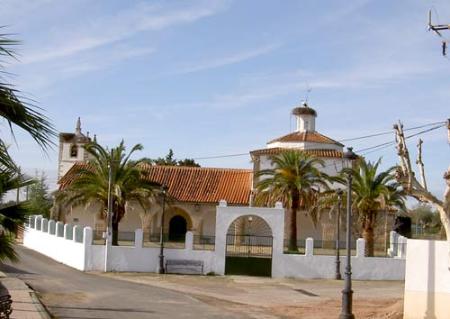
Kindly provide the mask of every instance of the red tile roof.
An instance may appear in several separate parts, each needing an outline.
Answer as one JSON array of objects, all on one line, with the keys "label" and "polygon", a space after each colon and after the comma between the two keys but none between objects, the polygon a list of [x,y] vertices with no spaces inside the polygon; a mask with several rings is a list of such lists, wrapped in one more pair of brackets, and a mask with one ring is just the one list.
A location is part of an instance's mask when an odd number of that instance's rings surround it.
[{"label": "red tile roof", "polygon": [[[308,150],[299,150],[302,152],[313,155],[317,157],[324,158],[342,158],[343,156],[343,152],[335,150],[323,149],[310,149]],[[292,150],[292,148],[285,148],[277,147],[275,148],[268,148],[257,150],[252,151],[249,153],[253,156],[264,155],[270,155],[270,156],[279,154],[284,151],[288,150]]]},{"label": "red tile roof", "polygon": [[[194,167],[164,166],[156,166],[144,164],[143,168],[147,173],[149,180],[168,187],[168,195],[178,201],[183,202],[206,203],[217,203],[221,200],[226,200],[229,205],[248,205],[252,186],[253,170]],[[61,190],[67,187],[74,178],[74,173],[76,169],[82,165],[88,166],[84,163],[77,163],[63,176],[59,182]]]},{"label": "red tile roof", "polygon": [[344,145],[332,139],[317,132],[307,131],[302,132],[298,131],[297,131],[281,137],[273,140],[268,143],[268,144],[276,142],[311,142],[316,143],[333,144],[341,146],[343,146]]}]

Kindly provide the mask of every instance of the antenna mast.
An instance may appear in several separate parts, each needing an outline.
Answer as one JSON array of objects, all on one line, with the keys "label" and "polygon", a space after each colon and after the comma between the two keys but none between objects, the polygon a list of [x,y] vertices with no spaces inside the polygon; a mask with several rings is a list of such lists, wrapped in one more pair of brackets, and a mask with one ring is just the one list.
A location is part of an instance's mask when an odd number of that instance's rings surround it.
[{"label": "antenna mast", "polygon": [[[440,31],[446,30],[450,30],[450,24],[439,24],[433,25],[432,22],[432,15],[431,10],[429,10],[428,17],[428,29],[429,31],[433,31],[442,38],[444,38],[443,37]],[[445,56],[447,55],[447,42],[446,40],[442,40],[442,55]]]}]

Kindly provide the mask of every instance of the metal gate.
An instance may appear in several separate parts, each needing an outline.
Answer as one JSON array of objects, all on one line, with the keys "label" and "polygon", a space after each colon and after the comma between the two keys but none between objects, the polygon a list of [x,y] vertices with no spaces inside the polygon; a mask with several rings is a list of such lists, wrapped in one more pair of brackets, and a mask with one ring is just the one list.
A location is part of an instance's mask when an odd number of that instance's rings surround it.
[{"label": "metal gate", "polygon": [[271,276],[272,268],[272,246],[273,236],[244,235],[232,234],[227,234],[226,249],[225,274],[234,275],[269,276]]}]

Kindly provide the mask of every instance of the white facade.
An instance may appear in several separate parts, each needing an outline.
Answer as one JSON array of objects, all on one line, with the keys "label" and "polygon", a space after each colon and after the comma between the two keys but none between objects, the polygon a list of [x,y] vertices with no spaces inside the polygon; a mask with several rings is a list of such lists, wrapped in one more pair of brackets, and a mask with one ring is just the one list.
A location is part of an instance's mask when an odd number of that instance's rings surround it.
[{"label": "white facade", "polygon": [[314,115],[300,115],[302,116],[297,116],[296,122],[297,124],[297,131],[315,131],[315,120],[316,116]]},{"label": "white facade", "polygon": [[288,149],[309,150],[314,150],[318,149],[325,150],[333,150],[342,151],[342,146],[341,146],[334,144],[321,143],[307,142],[283,142],[275,141],[267,144],[267,148],[284,148]]},{"label": "white facade", "polygon": [[[301,107],[294,108],[293,113],[296,117],[297,126],[295,132],[269,142],[266,147],[266,151],[262,150],[258,150],[250,152],[251,154],[255,172],[262,170],[273,168],[272,157],[280,153],[286,149],[291,149],[309,152],[324,161],[324,166],[318,168],[323,172],[331,176],[337,176],[343,167],[349,167],[349,161],[343,158],[343,145],[321,134],[316,131],[316,122],[317,112],[305,104]],[[257,179],[255,179],[254,184],[257,184]]]}]

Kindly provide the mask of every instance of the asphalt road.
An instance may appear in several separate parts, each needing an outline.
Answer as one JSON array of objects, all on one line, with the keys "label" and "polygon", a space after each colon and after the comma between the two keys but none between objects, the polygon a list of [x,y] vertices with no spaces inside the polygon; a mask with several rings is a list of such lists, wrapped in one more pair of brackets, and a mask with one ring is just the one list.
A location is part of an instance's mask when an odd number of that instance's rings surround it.
[{"label": "asphalt road", "polygon": [[20,255],[20,261],[15,264],[6,264],[0,265],[0,270],[11,276],[19,277],[33,288],[39,295],[41,300],[55,318],[78,319],[150,318],[249,318],[241,313],[216,306],[212,303],[207,303],[187,294],[142,284],[123,281],[78,271],[54,261],[34,251],[18,245],[17,250]]}]

